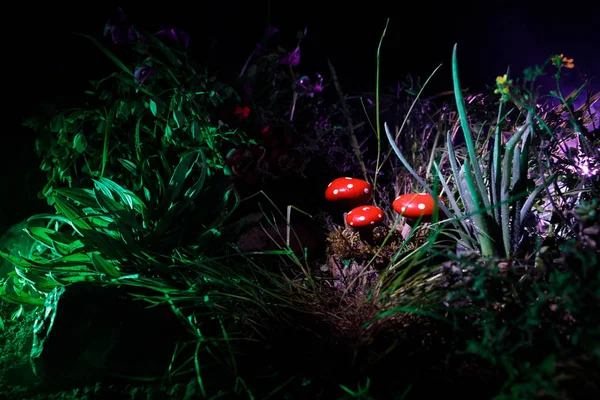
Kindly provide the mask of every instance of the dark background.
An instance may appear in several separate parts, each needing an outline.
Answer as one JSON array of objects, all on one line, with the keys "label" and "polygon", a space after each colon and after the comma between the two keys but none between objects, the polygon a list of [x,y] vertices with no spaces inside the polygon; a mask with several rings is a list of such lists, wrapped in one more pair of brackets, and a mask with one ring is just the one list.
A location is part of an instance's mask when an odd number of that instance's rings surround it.
[{"label": "dark background", "polygon": [[382,49],[382,82],[391,84],[409,74],[426,78],[440,62],[445,65],[432,82],[431,90],[449,90],[451,86],[449,65],[453,43],[459,43],[459,58],[463,85],[476,90],[485,88],[509,66],[518,75],[525,67],[541,63],[552,53],[562,53],[574,58],[577,68],[568,84],[575,87],[579,72],[600,77],[600,2],[571,1],[558,3],[526,1],[434,2],[428,1],[296,2],[259,0],[251,2],[229,1],[104,2],[42,3],[35,5],[22,1],[4,14],[3,101],[4,124],[0,152],[0,234],[9,226],[43,209],[44,202],[37,200],[36,193],[44,184],[43,175],[37,172],[38,161],[33,150],[35,135],[20,126],[22,118],[37,114],[41,103],[65,96],[75,96],[85,90],[87,81],[105,76],[110,67],[100,52],[89,42],[72,34],[76,32],[101,36],[105,24],[120,4],[136,26],[153,31],[164,23],[190,32],[192,53],[199,59],[217,63],[223,77],[239,71],[261,36],[269,15],[271,24],[280,29],[280,38],[289,38],[288,49],[294,49],[296,32],[308,27],[307,37],[303,43],[300,70],[307,73],[320,72],[327,75],[326,57],[330,58],[336,68],[344,90],[351,93],[374,90],[376,48],[387,17],[392,18]]}]

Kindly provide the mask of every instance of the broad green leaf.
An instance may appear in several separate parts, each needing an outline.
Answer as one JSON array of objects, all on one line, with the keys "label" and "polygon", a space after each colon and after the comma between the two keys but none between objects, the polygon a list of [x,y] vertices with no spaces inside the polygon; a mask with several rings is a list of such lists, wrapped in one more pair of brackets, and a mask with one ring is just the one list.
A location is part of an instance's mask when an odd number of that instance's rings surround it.
[{"label": "broad green leaf", "polygon": [[86,220],[86,215],[79,211],[78,209],[72,202],[65,198],[56,195],[54,196],[55,206],[57,212],[63,215],[77,228],[87,230],[91,229],[90,224]]},{"label": "broad green leaf", "polygon": [[142,199],[140,198],[132,191],[124,188],[113,181],[105,178],[100,178],[100,181],[95,181],[100,187],[104,187],[109,190],[117,194],[120,198],[121,202],[125,204],[130,208],[142,213],[146,207],[146,206]]},{"label": "broad green leaf", "polygon": [[24,268],[15,268],[15,272],[17,276],[26,281],[30,284],[34,286],[44,283],[48,279],[38,271],[30,269]]},{"label": "broad green leaf", "polygon": [[28,268],[37,266],[39,265],[35,263],[30,260],[25,259],[25,258],[14,256],[10,254],[0,251],[0,257],[2,257],[13,264],[14,265],[18,267]]},{"label": "broad green leaf", "polygon": [[92,208],[96,208],[98,205],[95,199],[93,191],[89,189],[75,188],[60,188],[54,190],[54,193],[58,194],[68,199],[73,200],[78,203],[86,207]]},{"label": "broad green leaf", "polygon": [[85,137],[82,133],[77,133],[74,138],[73,141],[73,146],[78,153],[82,153],[86,150],[87,146],[87,141]]},{"label": "broad green leaf", "polygon": [[4,301],[19,305],[28,305],[36,307],[41,307],[45,305],[45,300],[41,298],[35,298],[30,295],[26,294],[21,294],[21,295],[6,293],[8,294],[0,294],[0,298]]},{"label": "broad green leaf", "polygon": [[170,202],[175,202],[181,191],[187,178],[192,172],[194,164],[196,163],[201,155],[200,149],[195,151],[192,151],[183,156],[174,171],[169,183],[167,191],[167,196]]},{"label": "broad green leaf", "polygon": [[131,256],[126,245],[124,245],[122,241],[97,231],[89,230],[85,232],[85,236],[80,240],[85,244],[87,248],[93,248],[97,250],[102,254],[111,259],[120,260],[126,260],[132,257]]},{"label": "broad green leaf", "polygon": [[149,103],[149,107],[152,113],[156,118],[157,115],[157,105],[154,100],[150,100]]},{"label": "broad green leaf", "polygon": [[29,227],[24,230],[31,238],[42,243],[50,248],[54,248],[55,244],[53,240],[49,235],[55,232],[54,230],[41,227]]},{"label": "broad green leaf", "polygon": [[125,208],[111,197],[109,191],[107,195],[107,193],[103,191],[100,185],[95,185],[94,191],[97,202],[104,212],[108,213],[112,218],[117,212],[125,210]]},{"label": "broad green leaf", "polygon": [[171,127],[167,124],[165,127],[164,135],[164,139],[167,141],[170,141],[173,135],[173,131]]},{"label": "broad green leaf", "polygon": [[89,256],[83,253],[75,253],[73,254],[65,255],[65,256],[52,260],[45,261],[43,264],[59,264],[63,266],[70,266],[86,264],[90,262]]},{"label": "broad green leaf", "polygon": [[195,199],[197,195],[201,192],[204,186],[208,170],[205,156],[203,152],[199,148],[198,153],[200,156],[201,161],[200,168],[201,168],[200,172],[200,176],[196,182],[188,189],[186,191],[184,195],[187,199],[191,200]]},{"label": "broad green leaf", "polygon": [[109,229],[114,220],[110,214],[106,213],[98,213],[94,214],[88,214],[88,221],[96,230],[101,229]]},{"label": "broad green leaf", "polygon": [[137,165],[133,163],[134,162],[122,158],[118,158],[118,160],[128,172],[129,172],[135,177],[137,177],[139,173]]},{"label": "broad green leaf", "polygon": [[69,254],[70,254],[77,250],[84,248],[84,244],[77,237],[60,232],[53,232],[47,235],[54,241],[55,245],[60,246],[62,250]]},{"label": "broad green leaf", "polygon": [[116,266],[102,257],[102,256],[96,253],[91,253],[90,255],[94,268],[100,273],[105,274],[114,278],[120,277],[121,275]]},{"label": "broad green leaf", "polygon": [[95,271],[89,272],[83,273],[84,272],[79,272],[75,275],[55,276],[49,273],[49,278],[54,282],[56,286],[63,285],[61,286],[67,285],[71,283],[84,282],[93,282],[98,280],[98,273]]}]

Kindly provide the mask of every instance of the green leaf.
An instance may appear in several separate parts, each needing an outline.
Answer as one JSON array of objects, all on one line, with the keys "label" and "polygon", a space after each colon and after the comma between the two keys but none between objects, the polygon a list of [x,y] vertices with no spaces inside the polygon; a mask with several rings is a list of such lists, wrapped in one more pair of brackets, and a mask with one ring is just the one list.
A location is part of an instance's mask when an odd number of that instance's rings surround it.
[{"label": "green leaf", "polygon": [[66,121],[64,115],[60,114],[55,116],[51,119],[50,126],[49,126],[51,131],[57,133],[61,131],[66,125]]},{"label": "green leaf", "polygon": [[116,266],[112,263],[103,258],[100,254],[96,253],[90,253],[92,263],[95,269],[100,273],[116,278],[120,277],[121,275]]},{"label": "green leaf", "polygon": [[[468,155],[467,159],[463,165],[465,169],[465,176],[469,185],[469,190],[473,200],[473,204],[477,207],[476,213],[487,213],[491,216],[492,210],[490,202],[483,179],[483,174],[478,160],[466,110],[466,106],[460,83],[457,56],[457,44],[453,46],[452,61],[452,71],[455,99]],[[481,215],[481,218],[473,218],[479,222],[478,227],[478,234],[480,241],[482,255],[486,257],[494,255],[496,251],[490,236],[490,228],[487,223],[485,215]],[[474,181],[472,178],[471,173],[474,175]]]},{"label": "green leaf", "polygon": [[55,265],[70,266],[83,265],[88,264],[90,260],[89,256],[83,253],[73,253],[56,259],[42,262],[38,262],[42,265]]},{"label": "green leaf", "polygon": [[118,195],[122,203],[124,203],[131,209],[143,213],[146,206],[142,199],[138,197],[135,193],[130,190],[126,189],[119,185],[115,182],[106,178],[101,178],[97,181],[94,181],[98,188],[104,188],[111,191]]},{"label": "green leaf", "polygon": [[202,151],[198,150],[187,153],[179,162],[169,182],[167,193],[168,198],[171,203],[175,202],[183,187],[186,179],[191,173],[193,169],[193,165],[198,161]]},{"label": "green leaf", "polygon": [[186,118],[182,111],[178,110],[174,110],[173,112],[173,116],[178,128],[185,126],[186,120]]},{"label": "green leaf", "polygon": [[49,235],[55,232],[54,230],[41,227],[30,227],[25,229],[25,232],[33,239],[44,244],[45,245],[51,248],[53,248],[55,244],[53,240]]},{"label": "green leaf", "polygon": [[82,153],[86,150],[87,146],[87,141],[85,137],[82,133],[77,133],[74,138],[73,141],[73,146],[78,153]]},{"label": "green leaf", "polygon": [[104,233],[92,230],[89,230],[85,232],[85,236],[81,239],[87,248],[94,248],[104,255],[111,259],[122,260],[126,260],[132,258],[129,250],[122,240],[113,237]]},{"label": "green leaf", "polygon": [[48,237],[54,242],[55,248],[65,255],[70,254],[77,250],[82,249],[84,246],[82,242],[76,237],[62,232],[56,232],[52,230],[47,233]]},{"label": "green leaf", "polygon": [[45,277],[38,271],[25,268],[15,268],[16,275],[29,284],[37,287],[39,285],[44,283],[49,280]]},{"label": "green leaf", "polygon": [[173,133],[172,128],[168,125],[166,125],[165,128],[165,132],[164,139],[168,141],[172,139]]},{"label": "green leaf", "polygon": [[95,208],[97,207],[97,203],[94,196],[93,191],[89,189],[71,188],[61,188],[59,189],[55,189],[54,193],[62,196],[68,199],[73,200],[78,203],[86,207]]},{"label": "green leaf", "polygon": [[129,104],[125,101],[121,101],[118,111],[117,116],[124,117],[122,118],[127,119],[131,114],[131,109]]},{"label": "green leaf", "polygon": [[110,109],[106,119],[106,128],[104,134],[104,143],[102,155],[102,160],[100,176],[104,176],[104,173],[108,158],[109,148],[109,140],[111,133],[112,127],[116,112],[116,106]]},{"label": "green leaf", "polygon": [[37,265],[23,258],[11,255],[11,254],[0,251],[0,256],[14,265],[20,267],[26,268],[30,267],[34,267]]},{"label": "green leaf", "polygon": [[131,161],[122,158],[118,158],[118,160],[128,172],[129,172],[135,177],[137,177],[139,173],[137,165]]},{"label": "green leaf", "polygon": [[0,299],[14,304],[25,305],[30,305],[35,307],[39,307],[44,306],[45,300],[41,298],[32,296],[14,287],[13,279],[9,279],[0,289]]},{"label": "green leaf", "polygon": [[199,140],[201,136],[200,126],[198,121],[196,118],[192,123],[191,131],[192,133],[192,138],[195,140]]},{"label": "green leaf", "polygon": [[58,213],[62,214],[64,216],[77,228],[87,230],[91,229],[90,224],[86,220],[87,216],[81,212],[72,202],[67,199],[64,199],[57,195],[53,196],[55,202],[54,206]]},{"label": "green leaf", "polygon": [[149,106],[151,111],[154,116],[157,116],[157,106],[154,100],[150,100],[149,102]]},{"label": "green leaf", "polygon": [[111,197],[105,193],[96,186],[94,189],[95,196],[98,203],[102,210],[112,216],[116,214],[121,211],[125,211],[125,208]]},{"label": "green leaf", "polygon": [[188,200],[192,200],[196,198],[196,197],[204,187],[208,169],[206,159],[203,152],[201,150],[197,150],[200,156],[201,166],[200,176],[196,182],[189,188],[185,191],[185,196]]},{"label": "green leaf", "polygon": [[473,193],[475,204],[482,202],[483,206],[491,213],[490,201],[486,191],[480,164],[476,154],[475,147],[466,110],[466,104],[462,93],[459,76],[457,56],[457,44],[455,44],[453,49],[452,58],[452,72],[455,98],[463,135],[467,149],[469,163],[475,179],[477,192]]}]

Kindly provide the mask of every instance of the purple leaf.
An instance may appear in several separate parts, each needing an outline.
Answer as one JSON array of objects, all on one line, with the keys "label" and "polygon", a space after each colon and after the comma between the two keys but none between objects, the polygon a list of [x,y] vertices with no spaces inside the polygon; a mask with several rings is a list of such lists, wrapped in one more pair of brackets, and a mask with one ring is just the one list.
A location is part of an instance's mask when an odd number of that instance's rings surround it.
[{"label": "purple leaf", "polygon": [[296,66],[299,64],[300,60],[300,46],[298,45],[294,51],[287,56],[282,57],[280,60],[280,64],[288,65],[292,66]]},{"label": "purple leaf", "polygon": [[167,29],[162,29],[155,33],[156,36],[163,36],[168,38],[182,45],[186,49],[188,48],[190,41],[189,34],[182,29],[176,28],[165,28]]},{"label": "purple leaf", "polygon": [[136,68],[134,74],[134,80],[136,84],[141,85],[145,82],[145,80],[156,73],[156,71],[154,68],[144,65],[143,65]]}]

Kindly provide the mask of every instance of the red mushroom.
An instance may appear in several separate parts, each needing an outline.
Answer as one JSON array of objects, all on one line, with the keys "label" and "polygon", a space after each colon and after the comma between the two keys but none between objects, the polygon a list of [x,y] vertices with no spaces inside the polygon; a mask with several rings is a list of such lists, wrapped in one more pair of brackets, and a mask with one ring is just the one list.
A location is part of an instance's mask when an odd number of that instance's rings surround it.
[{"label": "red mushroom", "polygon": [[342,177],[334,180],[329,184],[324,195],[328,201],[333,201],[340,202],[346,206],[351,207],[356,207],[368,203],[372,197],[372,186],[367,181],[359,179],[347,177]]},{"label": "red mushroom", "polygon": [[[392,205],[395,211],[408,218],[430,217],[434,213],[435,205],[435,201],[433,197],[427,193],[408,193],[410,194],[405,194],[398,197],[394,200]],[[442,202],[441,197],[438,202]]]},{"label": "red mushroom", "polygon": [[346,221],[348,225],[357,228],[379,224],[383,221],[383,210],[378,207],[374,206],[370,206],[360,206],[355,208],[349,212],[346,216]]}]

